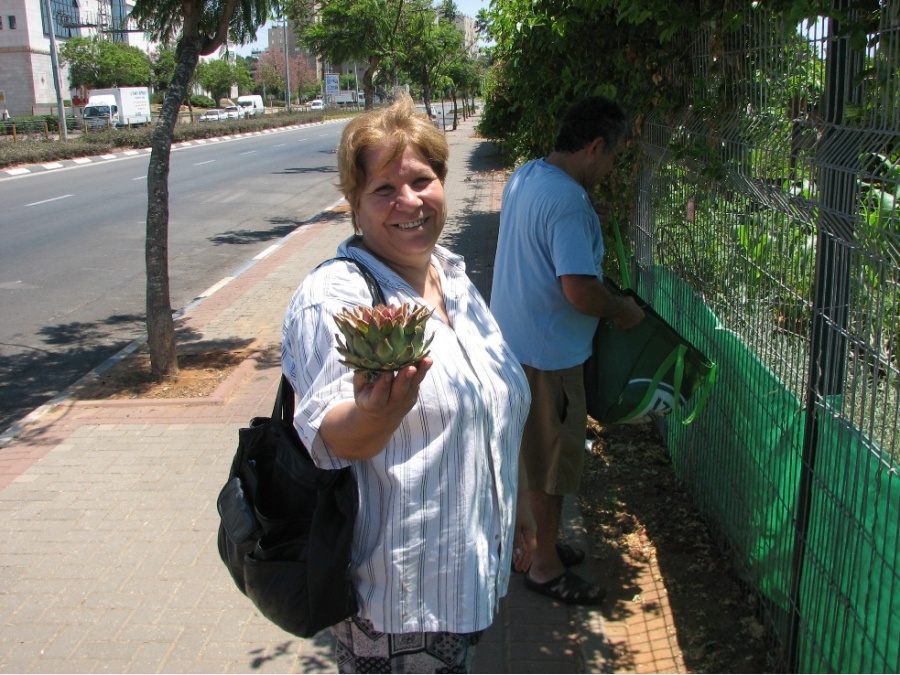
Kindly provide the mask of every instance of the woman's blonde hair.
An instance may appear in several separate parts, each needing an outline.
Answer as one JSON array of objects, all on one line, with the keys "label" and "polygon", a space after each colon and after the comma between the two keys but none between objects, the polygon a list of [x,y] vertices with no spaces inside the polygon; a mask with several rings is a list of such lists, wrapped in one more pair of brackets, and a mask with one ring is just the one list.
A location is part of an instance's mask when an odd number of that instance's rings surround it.
[{"label": "woman's blonde hair", "polygon": [[337,152],[337,159],[339,174],[339,188],[351,207],[351,212],[355,211],[359,195],[366,178],[364,155],[369,148],[386,143],[392,144],[392,151],[385,156],[381,166],[372,168],[377,171],[399,158],[407,147],[412,146],[421,153],[443,183],[447,174],[449,151],[444,134],[433,125],[426,114],[417,111],[410,96],[403,91],[389,107],[365,113],[348,123],[343,132]]}]

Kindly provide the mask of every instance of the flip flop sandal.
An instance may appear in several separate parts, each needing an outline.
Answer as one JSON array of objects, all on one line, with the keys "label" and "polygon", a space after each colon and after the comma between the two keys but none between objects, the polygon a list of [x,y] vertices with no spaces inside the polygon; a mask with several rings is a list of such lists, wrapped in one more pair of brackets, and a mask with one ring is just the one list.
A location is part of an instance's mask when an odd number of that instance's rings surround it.
[{"label": "flip flop sandal", "polygon": [[585,554],[584,550],[572,546],[564,543],[558,542],[556,545],[556,552],[564,567],[571,567],[581,563],[585,558]]},{"label": "flip flop sandal", "polygon": [[535,582],[526,574],[525,579],[525,585],[527,589],[546,596],[564,604],[575,605],[594,605],[601,604],[605,597],[605,591],[567,569],[562,575],[544,583]]}]

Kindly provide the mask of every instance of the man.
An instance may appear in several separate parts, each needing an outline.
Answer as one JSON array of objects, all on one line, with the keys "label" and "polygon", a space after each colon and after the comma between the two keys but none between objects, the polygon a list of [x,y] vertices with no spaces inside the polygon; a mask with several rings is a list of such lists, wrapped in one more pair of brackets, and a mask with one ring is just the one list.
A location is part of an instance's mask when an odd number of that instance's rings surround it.
[{"label": "man", "polygon": [[523,438],[520,461],[528,478],[532,508],[537,524],[537,548],[524,581],[527,588],[568,604],[600,604],[605,592],[567,568],[584,560],[584,551],[557,542],[563,495],[578,491],[583,467],[587,415],[581,366],[591,353],[591,341],[600,317],[605,317],[624,330],[639,323],[644,314],[632,299],[611,294],[602,284],[603,239],[598,216],[593,206],[590,191],[614,166],[616,153],[627,132],[627,119],[618,103],[601,97],[590,97],[572,106],[563,119],[552,153],[545,158],[529,161],[513,173],[504,191],[490,307],[507,342],[526,372],[532,392],[532,403]]}]

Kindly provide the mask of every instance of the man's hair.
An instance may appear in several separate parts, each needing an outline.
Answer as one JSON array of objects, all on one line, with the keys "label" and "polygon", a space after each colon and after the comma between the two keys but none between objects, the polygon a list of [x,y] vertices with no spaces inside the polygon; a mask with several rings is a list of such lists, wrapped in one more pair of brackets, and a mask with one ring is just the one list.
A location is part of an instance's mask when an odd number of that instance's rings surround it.
[{"label": "man's hair", "polygon": [[590,96],[572,105],[563,117],[553,151],[564,152],[576,152],[586,147],[597,138],[603,137],[606,152],[614,150],[624,138],[627,132],[627,118],[621,106],[616,102],[601,96]]}]

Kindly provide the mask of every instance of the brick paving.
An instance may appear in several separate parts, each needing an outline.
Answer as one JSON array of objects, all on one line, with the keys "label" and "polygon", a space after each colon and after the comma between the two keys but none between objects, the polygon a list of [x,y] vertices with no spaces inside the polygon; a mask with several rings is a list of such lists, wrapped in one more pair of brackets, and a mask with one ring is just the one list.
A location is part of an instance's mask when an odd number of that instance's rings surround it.
[{"label": "brick paving", "polygon": [[[305,224],[185,311],[177,323],[197,341],[252,345],[254,352],[209,398],[185,400],[78,401],[64,394],[3,435],[0,459],[0,559],[0,673],[189,672],[336,673],[328,631],[309,639],[296,638],[268,623],[236,589],[217,555],[215,499],[228,471],[239,429],[253,416],[269,414],[279,374],[278,349],[282,316],[290,296],[309,269],[330,256],[351,230],[348,217],[339,207]],[[649,563],[636,582],[642,593],[627,603],[612,600],[598,608],[570,608],[523,589],[521,575],[514,575],[499,614],[480,645],[474,666],[477,673],[684,672],[660,571]],[[450,211],[442,242],[465,256],[472,281],[488,296],[504,178],[493,145],[474,136],[474,118],[447,132],[452,160],[446,187]],[[574,499],[565,500],[566,535],[572,543],[588,548]],[[578,572],[591,578],[590,565],[582,564]]]}]

